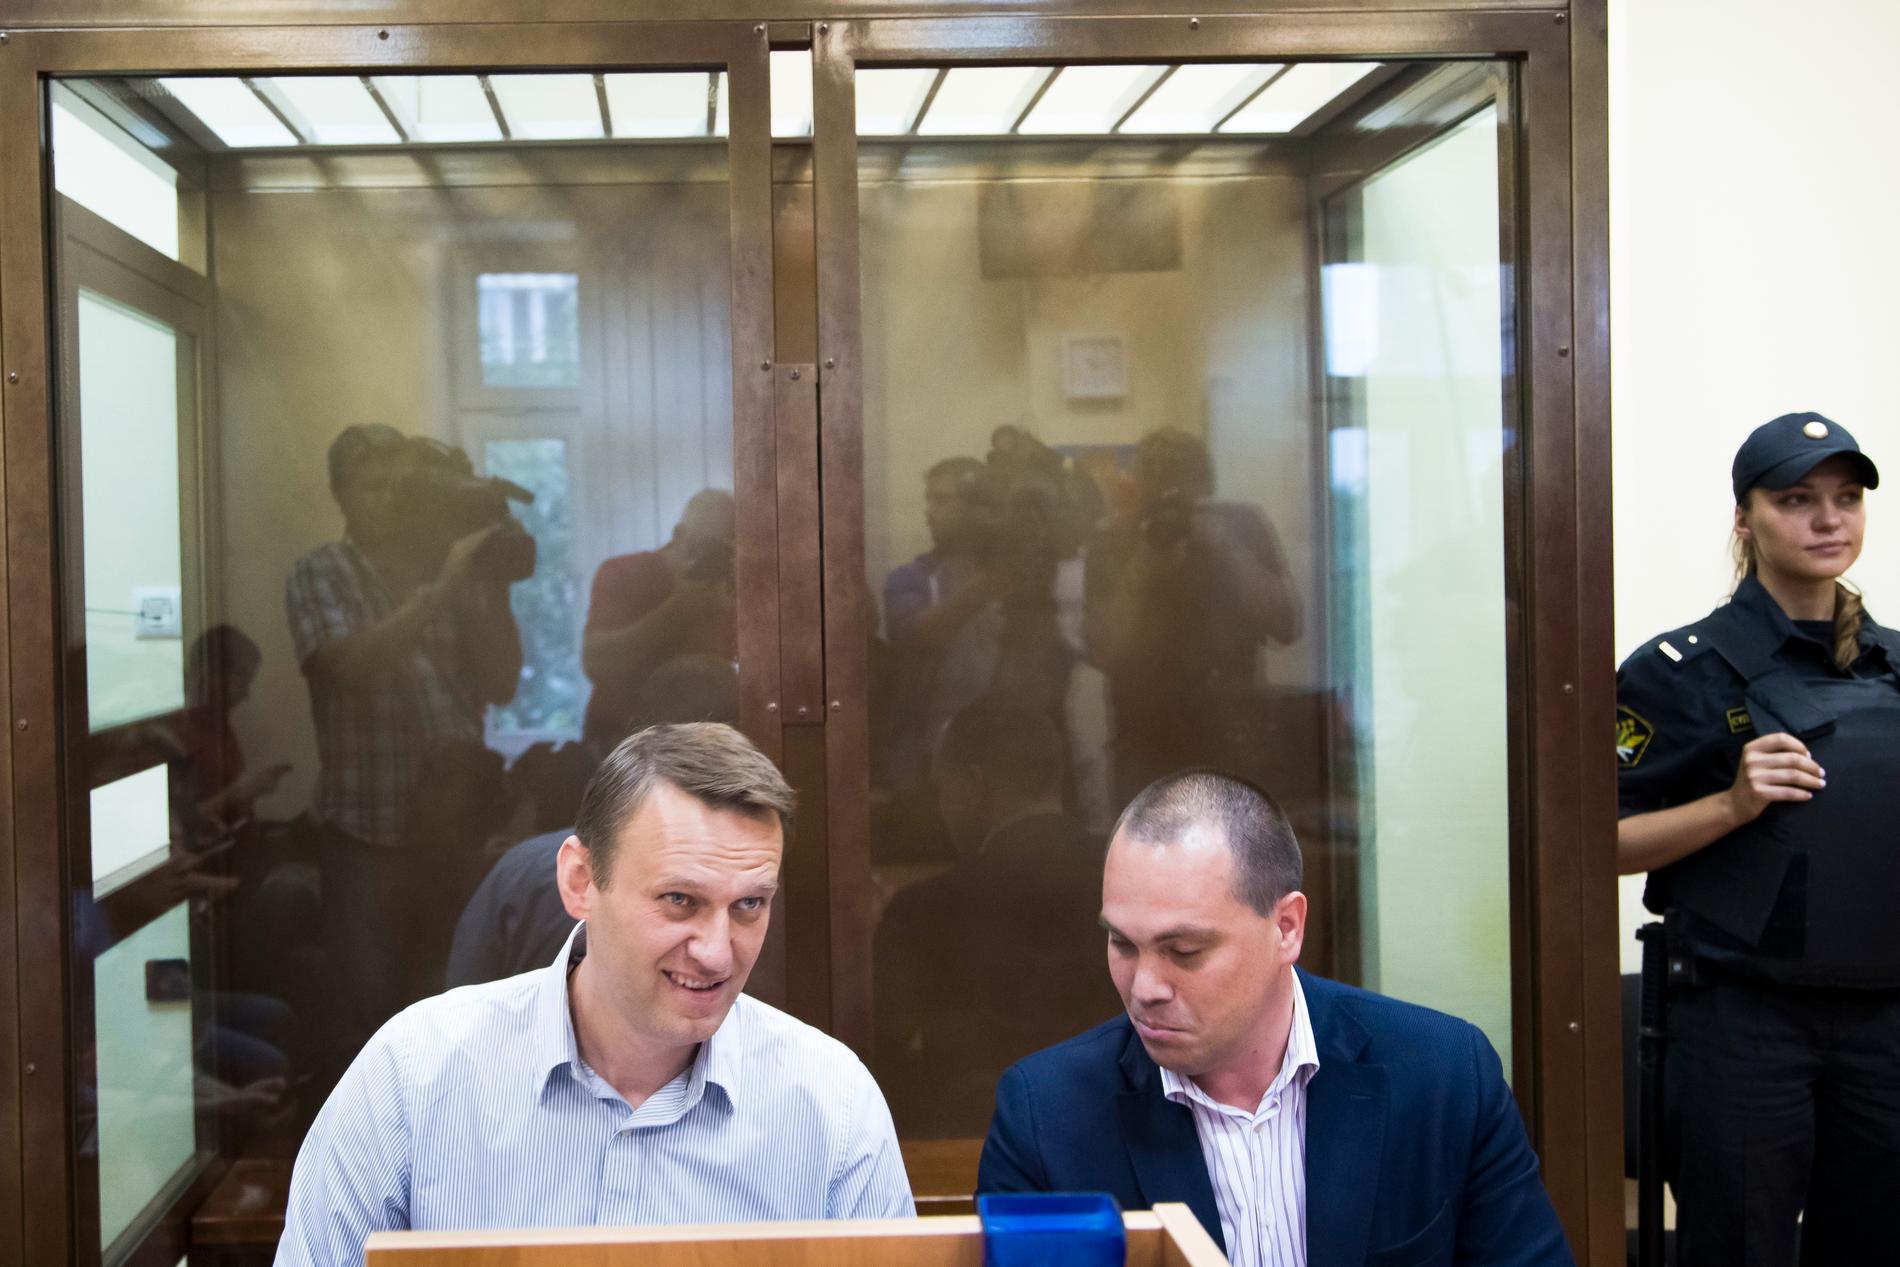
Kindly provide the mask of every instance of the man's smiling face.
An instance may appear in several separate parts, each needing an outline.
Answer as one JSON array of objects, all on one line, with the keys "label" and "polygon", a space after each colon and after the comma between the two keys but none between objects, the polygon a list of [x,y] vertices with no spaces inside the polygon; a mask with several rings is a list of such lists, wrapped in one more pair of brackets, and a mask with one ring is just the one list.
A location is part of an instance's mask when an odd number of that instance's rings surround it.
[{"label": "man's smiling face", "polygon": [[[715,808],[660,780],[620,828],[605,888],[590,871],[564,869],[561,887],[570,914],[587,921],[587,958],[599,976],[618,1022],[658,1047],[681,1047],[702,1042],[716,1032],[746,981],[764,942],[783,851],[783,833],[777,815]],[[579,839],[569,838],[562,854],[587,854]]]}]

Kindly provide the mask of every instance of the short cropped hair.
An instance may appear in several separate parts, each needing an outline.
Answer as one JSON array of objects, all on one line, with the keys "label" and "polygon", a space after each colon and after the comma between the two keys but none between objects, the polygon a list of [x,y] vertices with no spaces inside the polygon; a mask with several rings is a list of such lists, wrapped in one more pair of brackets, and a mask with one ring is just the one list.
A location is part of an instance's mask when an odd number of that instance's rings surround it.
[{"label": "short cropped hair", "polygon": [[1135,796],[1117,821],[1113,835],[1141,844],[1162,845],[1178,840],[1194,827],[1204,825],[1219,829],[1233,856],[1236,897],[1260,915],[1267,915],[1281,898],[1300,887],[1303,873],[1301,849],[1285,814],[1267,793],[1247,780],[1211,769],[1199,768],[1176,772],[1156,780]]},{"label": "short cropped hair", "polygon": [[595,886],[606,889],[620,833],[658,782],[663,782],[711,807],[756,815],[775,814],[788,842],[791,834],[795,801],[793,791],[773,763],[739,732],[721,722],[654,725],[628,736],[612,750],[589,781],[578,812],[575,834],[589,851]]}]

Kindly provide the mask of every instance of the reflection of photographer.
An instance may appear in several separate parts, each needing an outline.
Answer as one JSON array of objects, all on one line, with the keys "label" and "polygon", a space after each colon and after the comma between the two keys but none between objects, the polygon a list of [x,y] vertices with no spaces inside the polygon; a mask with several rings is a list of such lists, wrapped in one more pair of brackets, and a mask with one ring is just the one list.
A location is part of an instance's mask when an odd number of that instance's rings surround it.
[{"label": "reflection of photographer", "polygon": [[418,891],[430,864],[416,835],[416,800],[425,765],[445,751],[482,751],[484,706],[512,698],[522,667],[521,641],[508,601],[508,585],[533,569],[533,541],[507,508],[526,491],[474,476],[465,455],[436,443],[405,438],[390,426],[358,425],[341,432],[329,450],[329,483],[345,520],[345,537],[299,558],[287,585],[287,608],[298,659],[310,691],[321,761],[312,813],[321,827],[326,942],[345,989],[336,1037],[347,1053],[409,998],[405,977],[415,968],[405,930],[413,926]]},{"label": "reflection of photographer", "polygon": [[1201,763],[1242,772],[1261,755],[1267,721],[1255,705],[1255,655],[1263,643],[1287,644],[1297,639],[1302,625],[1298,596],[1274,532],[1257,507],[1213,500],[1212,462],[1202,439],[1178,430],[1160,430],[1142,439],[1135,457],[1136,510],[1110,527],[1089,553],[1086,586],[1088,657],[1110,677],[1118,793],[1122,800],[1167,770]]},{"label": "reflection of photographer", "polygon": [[658,550],[611,557],[601,564],[594,579],[583,642],[582,665],[593,686],[586,714],[584,738],[610,745],[624,736],[624,721],[633,711],[643,684],[658,666],[682,654],[711,654],[730,661],[737,656],[734,593],[735,506],[730,492],[708,488],[690,498],[668,544]]},{"label": "reflection of photographer", "polygon": [[989,462],[953,457],[930,467],[925,476],[925,518],[934,548],[890,572],[884,590],[886,629],[894,663],[888,704],[880,721],[883,782],[897,795],[922,784],[927,774],[928,746],[949,718],[974,701],[994,695],[1059,722],[1075,655],[1058,628],[1055,591],[1058,568],[1074,553],[1079,534],[1056,472],[1038,469],[1037,453],[1055,455],[1011,427],[1020,444],[1008,452],[994,451]]},{"label": "reflection of photographer", "polygon": [[392,510],[396,538],[426,572],[437,573],[463,541],[469,573],[507,584],[528,579],[535,569],[536,543],[510,512],[509,501],[532,502],[531,491],[502,478],[476,476],[466,452],[432,439],[416,438],[405,441],[405,469],[396,489]]}]

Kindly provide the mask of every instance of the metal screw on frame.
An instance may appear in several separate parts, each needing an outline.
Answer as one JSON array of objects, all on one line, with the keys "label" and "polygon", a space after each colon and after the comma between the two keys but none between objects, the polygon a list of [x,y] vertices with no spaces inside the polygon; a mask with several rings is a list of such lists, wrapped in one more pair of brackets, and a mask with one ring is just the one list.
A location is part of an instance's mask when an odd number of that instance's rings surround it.
[{"label": "metal screw on frame", "polygon": [[797,709],[797,715],[802,718],[808,716],[809,712],[808,707],[800,705]]},{"label": "metal screw on frame", "polygon": [[796,368],[789,371],[789,378],[793,381],[797,381],[801,379],[801,371]]},{"label": "metal screw on frame", "polygon": [[832,369],[836,367],[836,362],[835,358],[827,358],[824,362],[824,367],[827,369]]},{"label": "metal screw on frame", "polygon": [[769,713],[776,713],[779,708],[778,702],[769,702],[766,706],[766,711]]},{"label": "metal screw on frame", "polygon": [[16,384],[21,380],[18,371],[9,371],[7,375],[7,382],[10,384]]},{"label": "metal screw on frame", "polygon": [[1200,26],[1200,19],[1196,18],[1190,18],[1189,23],[1190,29],[1198,30]]}]

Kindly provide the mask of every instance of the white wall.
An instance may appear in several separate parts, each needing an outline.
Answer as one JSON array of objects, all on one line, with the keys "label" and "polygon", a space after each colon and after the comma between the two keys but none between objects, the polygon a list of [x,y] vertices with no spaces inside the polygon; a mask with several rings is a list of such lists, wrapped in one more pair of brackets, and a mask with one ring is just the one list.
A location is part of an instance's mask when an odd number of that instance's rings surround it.
[{"label": "white wall", "polygon": [[[1900,171],[1883,136],[1900,111],[1900,6],[1886,0],[1610,0],[1612,314],[1617,650],[1624,657],[1650,636],[1704,614],[1728,593],[1729,460],[1750,428],[1783,412],[1814,408],[1848,427],[1893,480],[1900,469],[1900,375],[1896,375],[1894,295],[1900,288],[1900,236],[1891,227]],[[1870,497],[1868,546],[1853,574],[1874,616],[1900,622],[1900,543],[1883,509],[1893,494],[1884,490]],[[1638,877],[1623,881],[1623,970],[1639,962],[1629,933],[1642,918]]]}]

